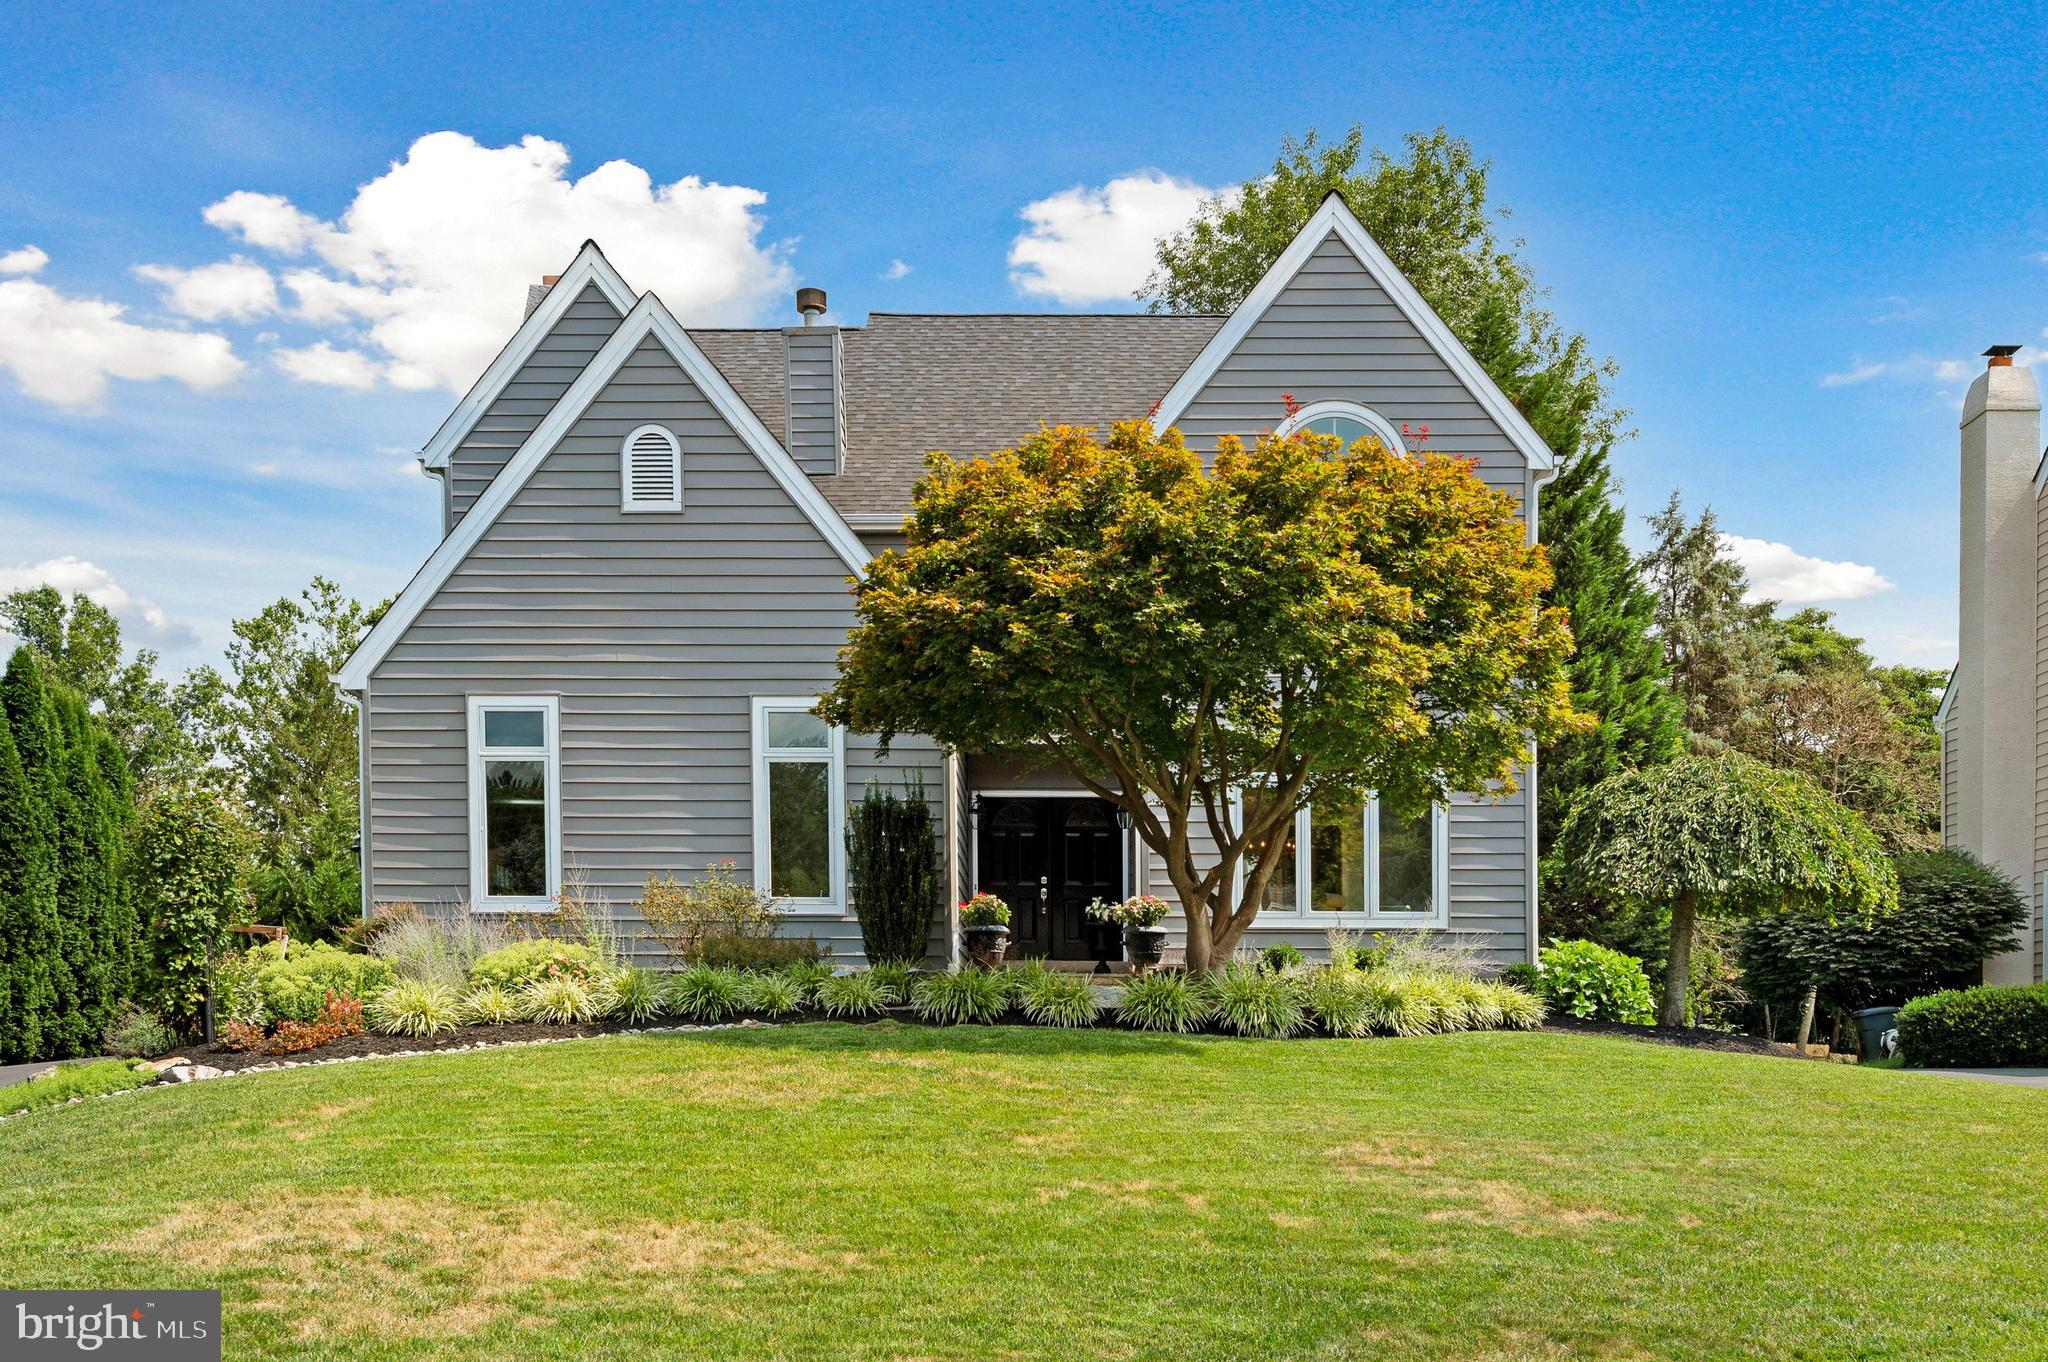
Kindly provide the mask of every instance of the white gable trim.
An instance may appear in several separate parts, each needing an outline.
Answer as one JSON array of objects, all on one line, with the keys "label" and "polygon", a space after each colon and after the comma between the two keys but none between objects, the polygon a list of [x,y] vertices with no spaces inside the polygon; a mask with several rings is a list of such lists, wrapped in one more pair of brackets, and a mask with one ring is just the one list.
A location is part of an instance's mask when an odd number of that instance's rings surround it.
[{"label": "white gable trim", "polygon": [[1942,698],[1933,717],[1933,722],[1939,737],[1941,729],[1945,728],[1949,713],[1956,696],[1960,662],[1952,668],[1944,687]]},{"label": "white gable trim", "polygon": [[515,333],[419,453],[420,462],[429,470],[445,467],[453,451],[529,359],[586,287],[595,286],[623,316],[634,307],[635,296],[594,242],[586,241],[573,262]]},{"label": "white gable trim", "polygon": [[1333,191],[1163,399],[1152,423],[1162,429],[1175,423],[1332,231],[1356,256],[1534,468],[1547,471],[1555,468],[1555,455],[1490,376],[1374,240],[1337,193]]},{"label": "white gable trim", "polygon": [[350,691],[364,690],[377,667],[533,474],[646,338],[658,340],[858,578],[864,576],[868,553],[852,530],[657,298],[651,293],[642,297],[576,380],[514,454],[454,530],[448,534],[335,676],[338,688]]}]

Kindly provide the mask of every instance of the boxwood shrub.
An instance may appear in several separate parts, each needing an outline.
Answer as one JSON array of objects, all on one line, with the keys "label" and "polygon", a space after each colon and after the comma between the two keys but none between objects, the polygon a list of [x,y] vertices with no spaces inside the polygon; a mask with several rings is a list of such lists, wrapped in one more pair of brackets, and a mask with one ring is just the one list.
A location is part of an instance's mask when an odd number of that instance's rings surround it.
[{"label": "boxwood shrub", "polygon": [[1918,1067],[2048,1067],[2048,985],[2024,986],[1985,986],[1940,992],[1908,1002],[1898,1014],[1899,1050],[1906,1064]]}]

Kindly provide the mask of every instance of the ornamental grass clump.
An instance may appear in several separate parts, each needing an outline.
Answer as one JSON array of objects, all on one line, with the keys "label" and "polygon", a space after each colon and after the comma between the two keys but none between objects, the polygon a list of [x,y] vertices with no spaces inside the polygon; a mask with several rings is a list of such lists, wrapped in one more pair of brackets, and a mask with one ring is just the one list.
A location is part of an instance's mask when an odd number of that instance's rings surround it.
[{"label": "ornamental grass clump", "polygon": [[1009,1008],[1013,985],[1009,971],[967,967],[927,976],[917,982],[910,999],[921,1018],[942,1024],[993,1023]]},{"label": "ornamental grass clump", "polygon": [[884,1007],[900,1001],[900,997],[881,976],[879,970],[829,977],[818,982],[814,995],[817,1006],[829,1016],[837,1018],[862,1017],[878,1014]]},{"label": "ornamental grass clump", "polygon": [[600,1001],[592,987],[573,974],[562,974],[544,977],[526,985],[518,993],[520,1018],[529,1022],[551,1025],[583,1024],[594,1020],[602,1013]]},{"label": "ornamental grass clump", "polygon": [[519,1001],[515,994],[495,985],[485,985],[471,990],[461,998],[458,1009],[459,1018],[465,1025],[503,1025],[519,1020]]},{"label": "ornamental grass clump", "polygon": [[1532,1029],[1541,1025],[1547,1017],[1546,1009],[1541,999],[1527,990],[1503,981],[1496,981],[1488,985],[1501,1012],[1500,1026],[1515,1029]]},{"label": "ornamental grass clump", "polygon": [[1210,1016],[1210,1000],[1195,978],[1187,973],[1161,970],[1131,978],[1124,983],[1122,996],[1116,1007],[1116,1017],[1124,1023],[1143,1030],[1183,1033],[1198,1029]]},{"label": "ornamental grass clump", "polygon": [[1306,1015],[1293,979],[1266,971],[1253,962],[1233,960],[1205,980],[1214,1019],[1228,1030],[1247,1037],[1278,1038],[1289,1036],[1302,1029]]},{"label": "ornamental grass clump", "polygon": [[874,965],[868,972],[876,982],[891,993],[891,1002],[902,1002],[909,998],[920,973],[916,966],[903,962],[882,962]]},{"label": "ornamental grass clump", "polygon": [[1366,1000],[1361,973],[1354,964],[1348,962],[1340,966],[1334,965],[1316,970],[1307,977],[1302,986],[1302,1000],[1310,1016],[1331,1035],[1341,1037],[1360,1037],[1370,1033],[1370,1011]]},{"label": "ornamental grass clump", "polygon": [[1362,971],[1358,987],[1365,1011],[1365,1025],[1372,1033],[1399,1036],[1414,1036],[1427,1034],[1436,1028],[1437,1009],[1425,990],[1416,988],[1413,976],[1395,975],[1380,971]]},{"label": "ornamental grass clump", "polygon": [[1099,1009],[1092,987],[1085,975],[1046,969],[1042,966],[1034,971],[1019,971],[1016,983],[1019,1008],[1027,1019],[1036,1024],[1063,1027],[1080,1027],[1094,1025]]},{"label": "ornamental grass clump", "polygon": [[459,1024],[458,999],[453,989],[440,982],[414,979],[401,979],[372,996],[363,1010],[372,1028],[383,1034],[428,1037],[451,1031]]},{"label": "ornamental grass clump", "polygon": [[645,1025],[659,1019],[665,1011],[663,979],[652,970],[627,966],[610,975],[602,986],[602,998],[608,1002],[607,1013],[612,1019],[634,1026]]},{"label": "ornamental grass clump", "polygon": [[740,995],[742,1010],[767,1016],[783,1016],[797,1011],[804,1003],[804,987],[787,973],[755,973],[742,976]]},{"label": "ornamental grass clump", "polygon": [[678,1018],[701,1023],[720,1022],[742,1009],[742,977],[736,969],[699,963],[691,966],[670,977],[666,992],[666,1005]]},{"label": "ornamental grass clump", "polygon": [[827,961],[812,959],[793,961],[783,967],[782,973],[797,984],[803,1001],[810,1002],[815,998],[816,990],[823,981],[832,978],[835,972],[834,967]]}]

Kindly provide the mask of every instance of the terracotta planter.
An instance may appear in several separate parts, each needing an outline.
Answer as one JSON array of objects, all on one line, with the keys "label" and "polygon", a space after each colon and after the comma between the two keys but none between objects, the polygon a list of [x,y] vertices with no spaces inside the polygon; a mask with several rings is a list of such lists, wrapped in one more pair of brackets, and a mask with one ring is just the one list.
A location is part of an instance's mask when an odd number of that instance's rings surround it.
[{"label": "terracotta planter", "polygon": [[1124,929],[1123,942],[1127,961],[1136,972],[1156,968],[1162,960],[1168,937],[1168,930],[1162,926],[1147,927],[1128,927]]},{"label": "terracotta planter", "polygon": [[972,962],[980,967],[993,969],[1003,966],[1010,939],[1008,926],[969,926],[962,928],[962,938]]}]

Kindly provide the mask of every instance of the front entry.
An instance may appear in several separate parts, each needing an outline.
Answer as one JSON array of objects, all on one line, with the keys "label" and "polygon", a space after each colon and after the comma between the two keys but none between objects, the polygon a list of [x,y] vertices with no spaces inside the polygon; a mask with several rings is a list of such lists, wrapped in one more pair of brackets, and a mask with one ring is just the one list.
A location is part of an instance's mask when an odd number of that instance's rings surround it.
[{"label": "front entry", "polygon": [[1122,954],[1116,928],[1090,920],[1084,910],[1092,900],[1116,901],[1124,896],[1125,844],[1112,804],[1093,797],[1009,797],[979,796],[978,889],[1001,897],[1011,908],[1013,954],[1068,960],[1115,960]]}]

